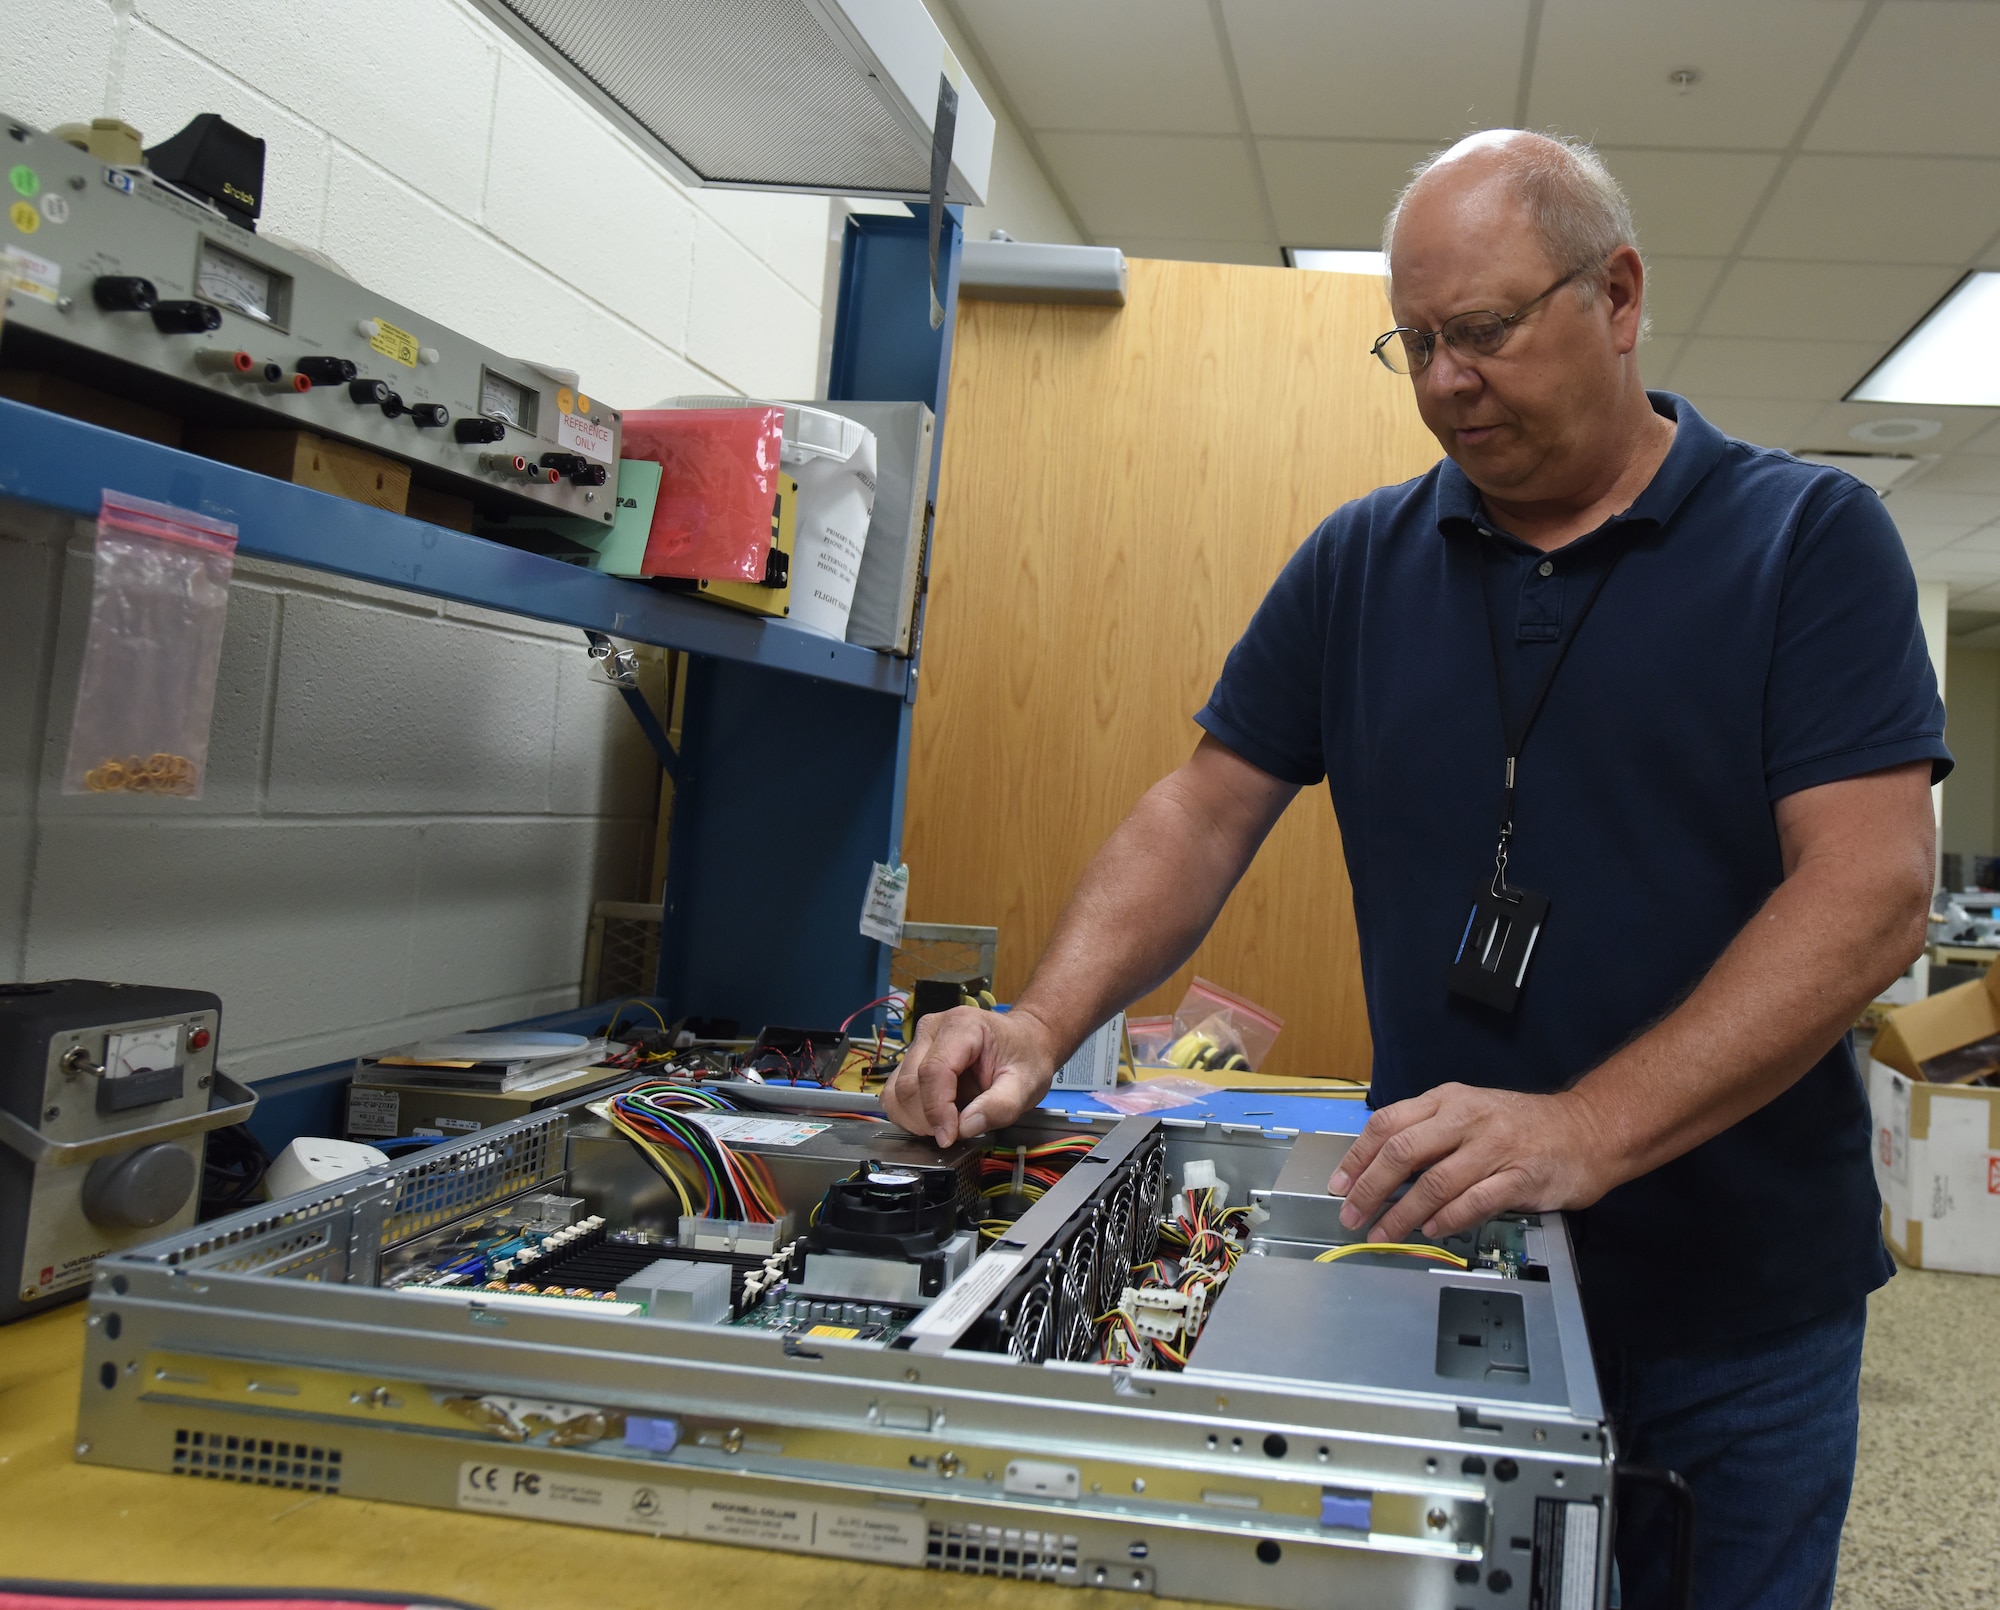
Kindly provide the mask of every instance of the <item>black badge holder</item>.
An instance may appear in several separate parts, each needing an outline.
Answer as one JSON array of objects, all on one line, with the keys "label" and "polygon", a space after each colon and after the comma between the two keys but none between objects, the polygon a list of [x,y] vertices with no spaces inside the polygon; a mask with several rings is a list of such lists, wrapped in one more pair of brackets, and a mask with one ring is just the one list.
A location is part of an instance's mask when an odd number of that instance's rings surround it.
[{"label": "black badge holder", "polygon": [[[1456,957],[1447,975],[1447,987],[1453,992],[1511,1014],[1518,1003],[1530,961],[1551,903],[1540,893],[1510,886],[1507,881],[1507,845],[1512,833],[1511,809],[1501,831],[1494,874],[1477,889]],[[1507,764],[1508,792],[1511,803],[1513,758]]]},{"label": "black badge holder", "polygon": [[1551,903],[1544,895],[1508,884],[1508,852],[1513,832],[1517,761],[1567,655],[1624,549],[1614,553],[1589,591],[1569,633],[1563,639],[1519,727],[1509,721],[1498,630],[1489,599],[1487,619],[1507,751],[1504,774],[1504,800],[1493,875],[1475,890],[1472,907],[1446,981],[1451,992],[1507,1013],[1515,1011]]}]

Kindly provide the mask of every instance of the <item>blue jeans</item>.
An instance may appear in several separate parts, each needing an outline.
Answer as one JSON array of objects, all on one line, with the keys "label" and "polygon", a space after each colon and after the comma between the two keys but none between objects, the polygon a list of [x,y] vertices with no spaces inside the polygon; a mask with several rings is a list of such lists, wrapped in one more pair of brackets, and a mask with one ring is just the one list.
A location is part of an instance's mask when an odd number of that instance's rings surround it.
[{"label": "blue jeans", "polygon": [[[1695,1610],[1821,1610],[1830,1603],[1857,1447],[1859,1374],[1866,1317],[1866,1301],[1725,1350],[1669,1355],[1617,1350],[1600,1359],[1600,1376],[1623,1460],[1679,1471],[1695,1496]],[[1616,1550],[1624,1610],[1663,1610],[1667,1606],[1673,1518],[1662,1499],[1642,1491],[1618,1514]]]}]

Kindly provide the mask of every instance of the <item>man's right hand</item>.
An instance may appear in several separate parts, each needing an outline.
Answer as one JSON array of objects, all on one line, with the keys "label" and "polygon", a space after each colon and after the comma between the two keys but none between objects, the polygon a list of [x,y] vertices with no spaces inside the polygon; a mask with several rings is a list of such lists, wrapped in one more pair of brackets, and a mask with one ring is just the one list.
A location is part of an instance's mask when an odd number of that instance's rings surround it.
[{"label": "man's right hand", "polygon": [[1054,1056],[1048,1030],[1024,1010],[1001,1013],[962,1006],[945,1012],[926,1014],[918,1023],[914,1040],[882,1092],[883,1109],[896,1123],[915,1133],[930,1133],[941,1147],[1003,1127],[1040,1101],[1054,1076]]}]

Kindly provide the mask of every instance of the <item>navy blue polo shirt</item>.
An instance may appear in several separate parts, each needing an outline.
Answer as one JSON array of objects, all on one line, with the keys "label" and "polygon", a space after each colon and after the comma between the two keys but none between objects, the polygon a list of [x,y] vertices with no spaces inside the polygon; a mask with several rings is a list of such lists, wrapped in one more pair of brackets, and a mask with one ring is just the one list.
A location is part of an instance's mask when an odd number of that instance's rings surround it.
[{"label": "navy blue polo shirt", "polygon": [[[1564,1088],[1669,1011],[1701,978],[1784,876],[1772,803],[1796,791],[1922,759],[1944,776],[1943,709],[1920,628],[1913,572],[1877,494],[1845,474],[1724,437],[1680,397],[1652,393],[1655,409],[1678,422],[1673,447],[1649,486],[1623,515],[1546,556],[1503,532],[1455,463],[1353,501],[1329,516],[1289,561],[1234,649],[1198,723],[1260,770],[1305,787],[1327,778],[1351,879],[1374,1048],[1372,1104],[1384,1105],[1451,1081],[1540,1093]],[[1894,1270],[1881,1241],[1866,1095],[1846,1038],[1782,1096],[1713,1139],[1576,1215],[1586,1310],[1603,1344],[1698,1348],[1781,1328],[1832,1310],[1882,1284]],[[1547,896],[1551,909],[1513,1015],[1451,994],[1444,986],[1479,880],[1490,877],[1502,805],[1503,697],[1522,712],[1593,584],[1617,560],[1560,670],[1519,762],[1509,881]],[[1489,609],[1508,686],[1497,689]]]}]

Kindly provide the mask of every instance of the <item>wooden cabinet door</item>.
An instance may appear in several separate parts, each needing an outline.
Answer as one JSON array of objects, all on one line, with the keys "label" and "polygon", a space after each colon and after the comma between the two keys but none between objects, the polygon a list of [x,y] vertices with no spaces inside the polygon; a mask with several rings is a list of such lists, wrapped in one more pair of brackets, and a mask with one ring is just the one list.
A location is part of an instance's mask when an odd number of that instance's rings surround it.
[{"label": "wooden cabinet door", "polygon": [[[1393,322],[1374,278],[1239,266],[1134,260],[1124,309],[960,301],[904,836],[914,920],[999,925],[998,992],[1004,1001],[1021,989],[1083,864],[1142,791],[1184,759],[1200,735],[1192,723],[1229,650],[1287,557],[1331,509],[1377,486],[1419,475],[1440,453],[1418,418],[1407,382],[1368,357],[1369,343]],[[1324,788],[1303,792],[1275,830],[1193,961],[1137,1010],[1170,1012],[1194,971],[1260,1001],[1286,1020],[1269,1072],[1367,1078],[1370,1054],[1349,888],[1333,813]]]}]

